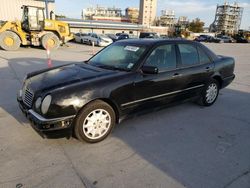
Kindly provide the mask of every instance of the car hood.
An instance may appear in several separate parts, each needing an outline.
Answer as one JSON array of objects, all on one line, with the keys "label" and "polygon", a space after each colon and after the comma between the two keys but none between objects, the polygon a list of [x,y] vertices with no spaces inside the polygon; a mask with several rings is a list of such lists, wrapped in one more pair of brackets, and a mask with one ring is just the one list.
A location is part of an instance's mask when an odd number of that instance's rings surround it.
[{"label": "car hood", "polygon": [[67,86],[68,85],[83,81],[87,81],[102,77],[108,76],[112,74],[116,74],[119,72],[103,69],[82,63],[77,63],[75,64],[71,64],[54,68],[53,69],[49,69],[38,72],[31,73],[25,83],[26,87],[33,92],[43,91],[48,90],[54,89]]}]

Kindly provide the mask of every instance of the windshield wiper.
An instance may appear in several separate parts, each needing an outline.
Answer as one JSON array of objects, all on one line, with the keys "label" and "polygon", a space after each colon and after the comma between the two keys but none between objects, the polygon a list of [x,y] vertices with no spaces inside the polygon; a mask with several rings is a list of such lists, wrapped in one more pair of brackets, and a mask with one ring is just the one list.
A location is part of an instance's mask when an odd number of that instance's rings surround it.
[{"label": "windshield wiper", "polygon": [[97,67],[111,70],[116,70],[123,71],[127,71],[129,70],[124,68],[111,66],[108,65],[96,64]]}]

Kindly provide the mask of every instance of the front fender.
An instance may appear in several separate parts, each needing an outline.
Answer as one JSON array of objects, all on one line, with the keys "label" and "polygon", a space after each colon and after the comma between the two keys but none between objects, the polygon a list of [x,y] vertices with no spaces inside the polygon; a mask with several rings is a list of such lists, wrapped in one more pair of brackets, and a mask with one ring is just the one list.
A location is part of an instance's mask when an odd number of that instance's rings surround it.
[{"label": "front fender", "polygon": [[63,116],[67,116],[76,115],[85,105],[94,100],[101,99],[105,99],[109,100],[110,93],[109,89],[95,89],[91,87],[81,86],[80,85],[76,87],[69,86],[68,88],[64,88],[58,89],[52,92],[51,93],[52,97],[52,101],[49,110],[47,114],[47,118],[55,118]]}]

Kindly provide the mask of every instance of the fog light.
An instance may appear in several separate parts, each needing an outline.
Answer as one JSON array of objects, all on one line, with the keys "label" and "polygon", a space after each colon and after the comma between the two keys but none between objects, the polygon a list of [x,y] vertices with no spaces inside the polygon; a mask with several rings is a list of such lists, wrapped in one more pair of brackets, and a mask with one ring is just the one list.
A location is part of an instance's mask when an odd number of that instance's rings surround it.
[{"label": "fog light", "polygon": [[19,90],[19,97],[22,98],[22,92],[23,94],[22,90]]}]

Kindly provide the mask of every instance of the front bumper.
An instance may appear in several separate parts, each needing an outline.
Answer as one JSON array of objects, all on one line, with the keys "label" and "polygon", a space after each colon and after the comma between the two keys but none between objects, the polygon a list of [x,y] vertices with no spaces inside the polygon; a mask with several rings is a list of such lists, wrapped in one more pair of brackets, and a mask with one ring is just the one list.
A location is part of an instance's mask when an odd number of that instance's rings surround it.
[{"label": "front bumper", "polygon": [[38,134],[44,138],[58,138],[67,137],[69,138],[72,134],[72,127],[73,121],[75,117],[74,115],[72,116],[61,117],[59,118],[47,119],[43,117],[31,109],[28,109],[21,99],[17,98],[18,103],[21,110],[25,115],[30,122],[33,128]]}]

